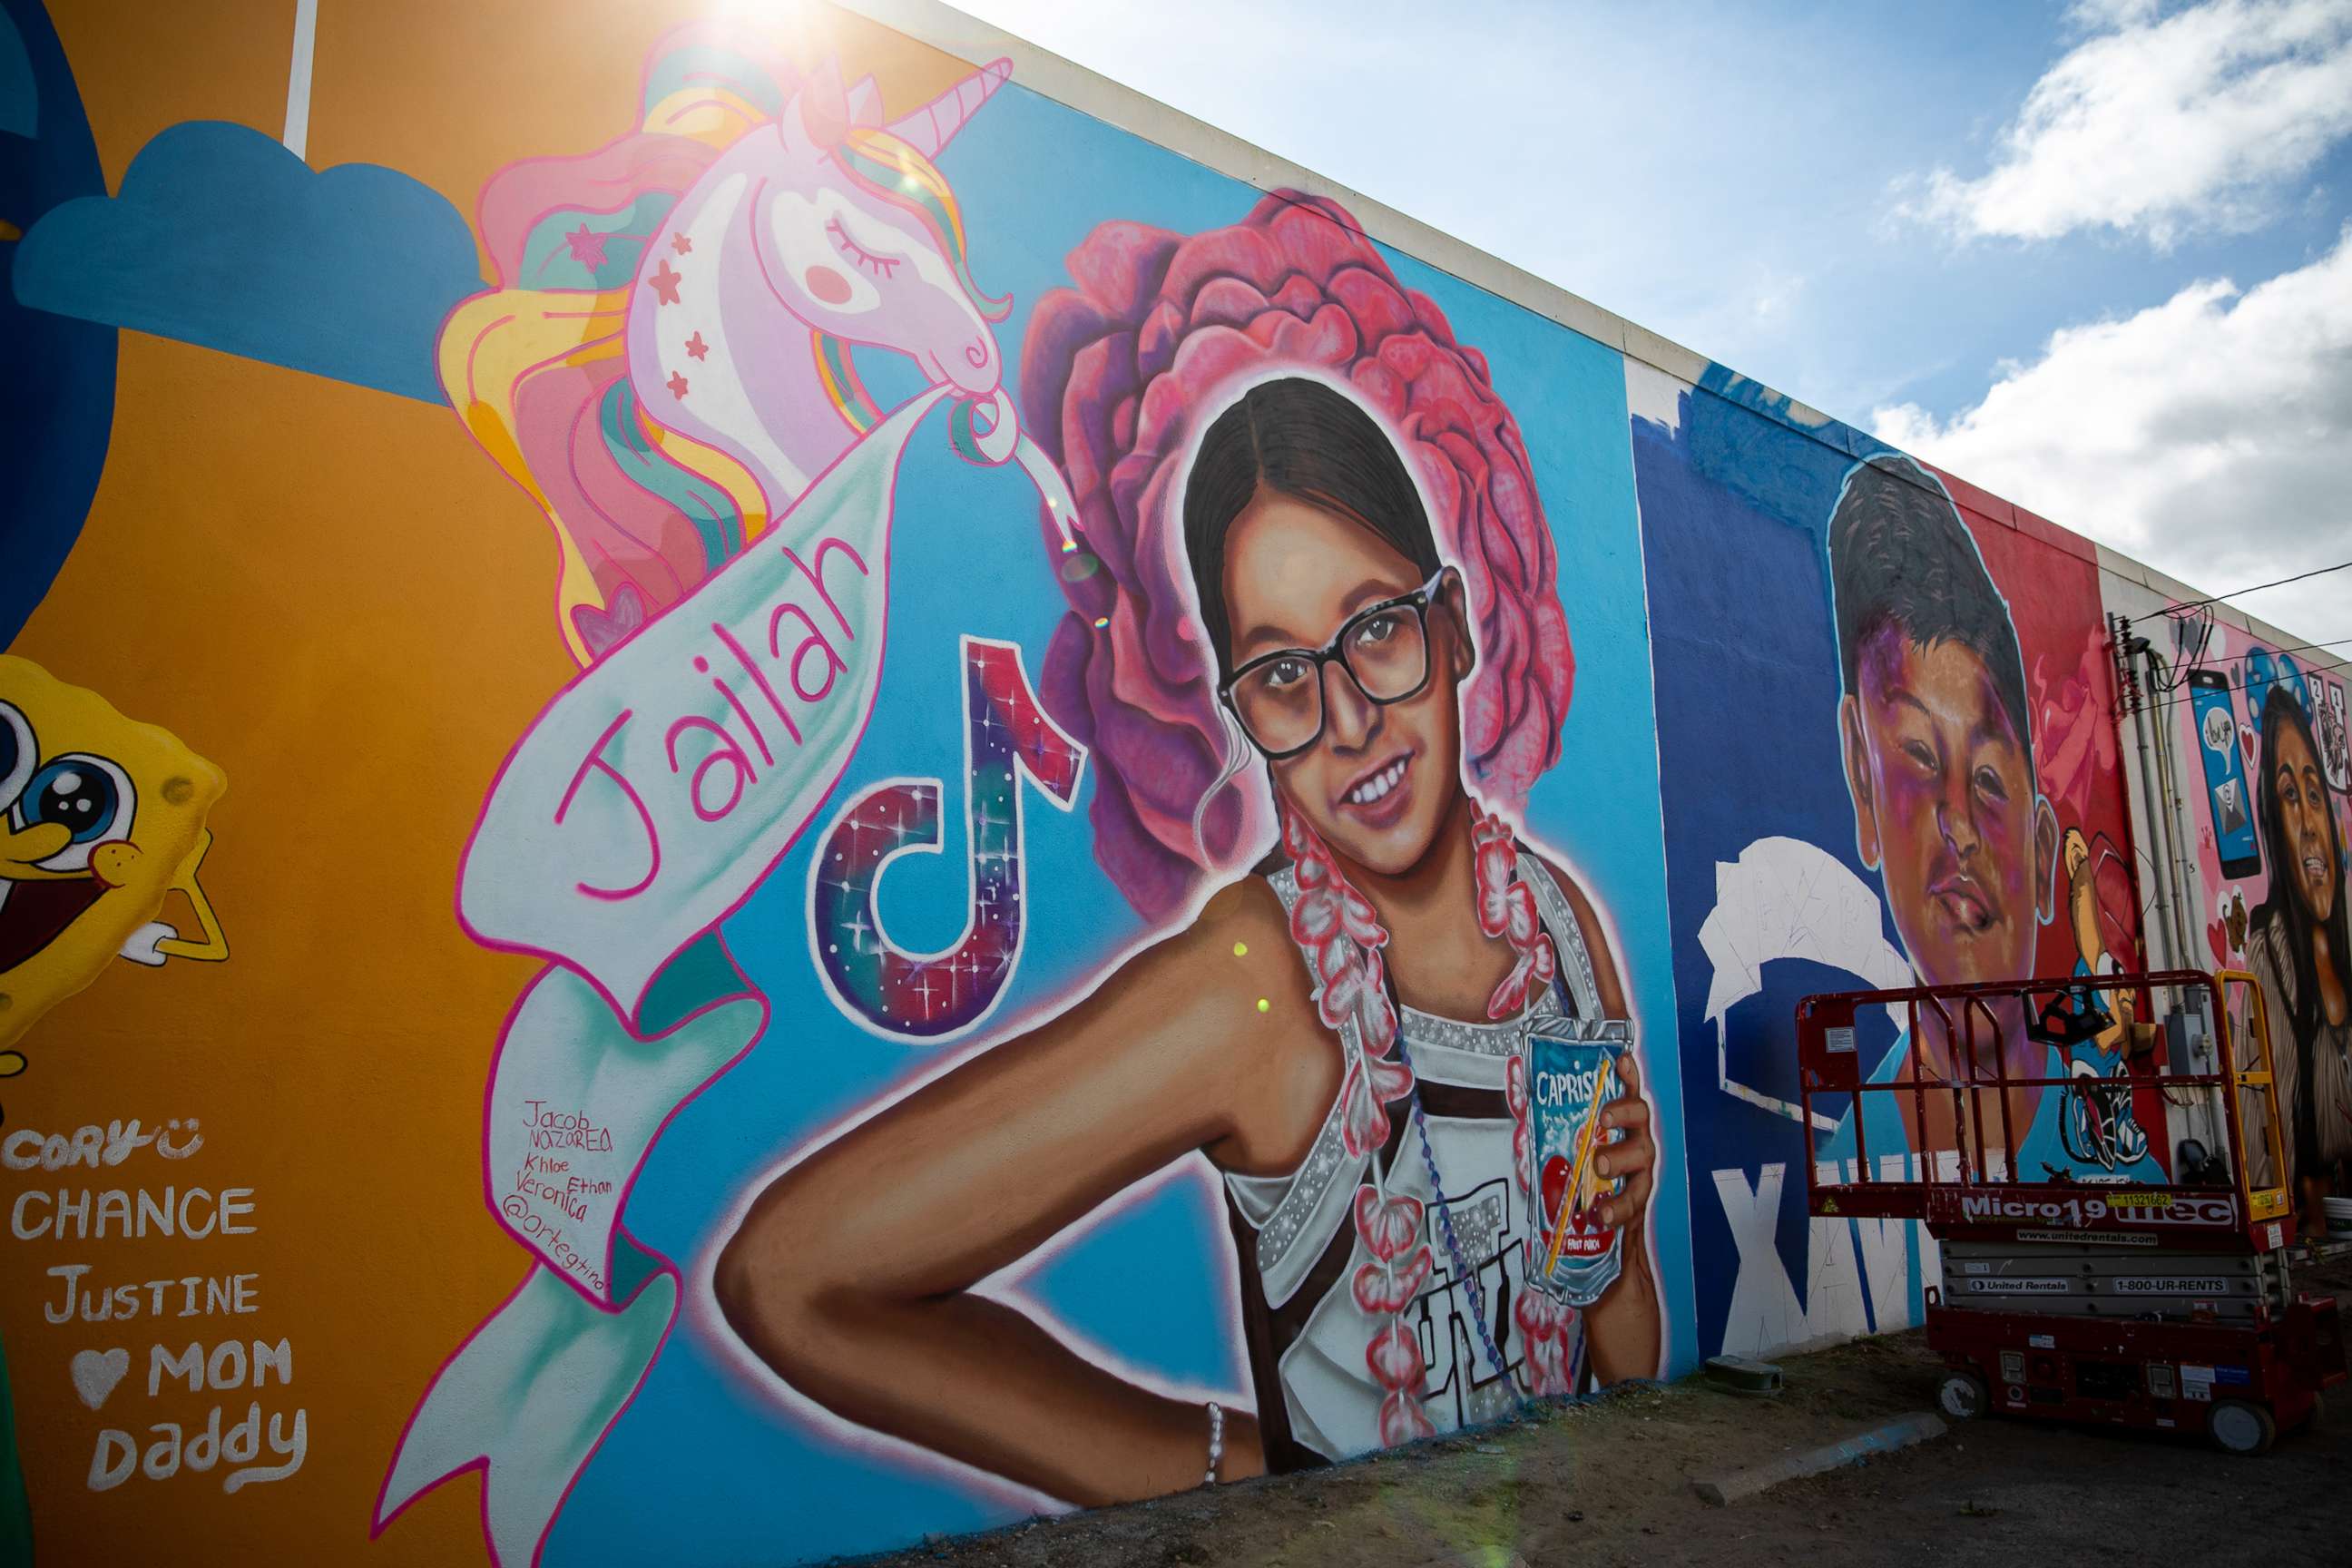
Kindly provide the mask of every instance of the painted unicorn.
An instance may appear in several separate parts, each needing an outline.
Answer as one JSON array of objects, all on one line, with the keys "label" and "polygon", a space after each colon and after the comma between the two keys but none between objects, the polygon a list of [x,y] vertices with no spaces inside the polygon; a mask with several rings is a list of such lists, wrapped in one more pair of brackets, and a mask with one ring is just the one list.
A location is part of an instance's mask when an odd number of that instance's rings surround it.
[{"label": "painted unicorn", "polygon": [[557,615],[571,652],[584,666],[688,593],[767,529],[880,416],[852,361],[856,346],[902,353],[954,398],[957,448],[976,462],[1011,458],[1019,434],[992,329],[1010,308],[972,281],[961,206],[933,160],[1011,75],[1001,59],[901,118],[887,122],[871,77],[845,89],[831,63],[803,76],[727,32],[698,24],[668,36],[647,64],[639,129],[585,156],[523,160],[486,184],[478,217],[500,287],[461,303],[444,327],[439,348],[443,383],[470,431],[550,518],[560,543]]}]

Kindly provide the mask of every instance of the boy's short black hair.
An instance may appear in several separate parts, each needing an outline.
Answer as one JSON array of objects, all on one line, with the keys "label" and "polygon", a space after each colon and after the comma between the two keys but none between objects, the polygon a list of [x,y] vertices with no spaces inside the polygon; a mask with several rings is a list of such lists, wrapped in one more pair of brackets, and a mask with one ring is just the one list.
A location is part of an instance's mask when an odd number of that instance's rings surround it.
[{"label": "boy's short black hair", "polygon": [[1949,640],[1973,650],[1984,664],[2030,762],[2032,734],[2019,639],[2011,617],[1951,499],[1937,480],[1911,458],[1892,455],[1872,458],[1849,470],[1831,518],[1828,542],[1835,624],[1846,693],[1856,696],[1862,647],[1882,630],[1897,627],[1922,651]]}]

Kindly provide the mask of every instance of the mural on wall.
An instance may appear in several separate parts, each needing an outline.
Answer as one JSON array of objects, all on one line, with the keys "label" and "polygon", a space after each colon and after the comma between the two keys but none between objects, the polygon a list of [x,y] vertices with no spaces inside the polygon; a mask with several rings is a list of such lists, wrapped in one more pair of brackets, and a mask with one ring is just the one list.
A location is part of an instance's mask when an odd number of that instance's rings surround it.
[{"label": "mural on wall", "polygon": [[[2139,968],[2139,900],[2096,559],[2086,543],[1715,367],[1692,386],[1373,240],[1339,202],[1248,184],[1055,102],[1032,81],[821,8],[773,26],[651,23],[551,55],[535,8],[475,7],[436,36],[342,7],[323,41],[447,113],[420,127],[340,96],[319,144],[417,164],[329,166],[230,117],[310,90],[305,35],[248,79],[164,77],[86,21],[68,39],[152,112],[92,140],[44,16],[5,0],[39,90],[30,160],[0,158],[6,331],[58,369],[19,573],[1,574],[0,771],[0,1047],[43,1061],[0,1171],[23,1289],[4,1296],[16,1406],[70,1440],[26,1451],[35,1512],[115,1546],[152,1484],[195,1553],[243,1551],[263,1510],[298,1558],[369,1530],[386,1562],[814,1561],[1370,1452],[1703,1358],[1915,1321],[1934,1257],[1909,1226],[1806,1217],[1799,1162],[1943,1163],[1956,1129],[1893,1095],[1798,1112],[1790,1004],[1811,990]],[[2298,1096],[2294,1156],[2315,1205],[2352,1137],[2344,1011],[2347,738],[2340,672],[2216,634],[2172,702],[2214,956],[2262,973]],[[2150,1180],[2177,1134],[2126,1047],[2137,1009],[2080,987],[2000,1024],[2001,1058],[2066,1081],[2012,1100],[2007,1164],[2088,1183]],[[226,956],[198,874],[213,830],[233,843],[239,961],[142,1014],[109,963]],[[303,1387],[249,1426],[169,1318],[213,1317],[215,1341]],[[1877,1083],[1956,1070],[1951,1040],[1875,1016],[1863,1031]],[[146,1223],[201,1143],[224,1216],[207,1235]],[[359,1188],[395,1195],[403,1223],[320,1247]],[[45,671],[89,680],[234,763],[238,790],[181,743]],[[57,1049],[83,1016],[134,1072]],[[524,49],[572,79],[510,90]],[[314,1129],[331,1130],[344,1180],[318,1183]]]},{"label": "mural on wall", "polygon": [[[1019,431],[989,324],[1005,310],[972,284],[956,195],[929,160],[1005,79],[1002,62],[886,128],[872,80],[845,90],[831,60],[809,74],[727,29],[690,26],[662,39],[648,58],[636,130],[585,157],[529,159],[491,179],[480,207],[500,287],[459,306],[441,331],[444,384],[465,426],[549,517],[562,543],[558,624],[584,671],[518,742],[492,788],[459,873],[458,916],[477,940],[554,960],[509,1016],[492,1070],[483,1155],[485,1190],[501,1223],[535,1258],[524,1285],[445,1366],[415,1414],[384,1482],[378,1525],[459,1469],[482,1468],[493,1549],[535,1552],[564,1494],[657,1353],[677,1301],[675,1267],[622,1228],[630,1185],[669,1116],[751,1046],[768,1009],[732,975],[667,1029],[641,1031],[655,977],[748,897],[837,784],[873,713],[880,681],[898,467],[924,418],[946,399],[954,449],[969,462],[1026,469],[1049,517],[1070,515],[1060,477]],[[910,354],[930,384],[886,415],[866,392],[849,352],[856,342]],[[616,1358],[611,1376],[583,1398],[562,1358],[593,1352]],[[485,1419],[480,1391],[520,1384],[518,1406]]]},{"label": "mural on wall", "polygon": [[136,330],[414,398],[436,401],[429,348],[443,314],[478,282],[474,250],[460,217],[443,196],[407,175],[370,163],[316,170],[272,136],[246,125],[194,121],[164,128],[131,161],[114,196],[97,192],[58,205],[27,232],[14,264],[17,300],[55,317]]},{"label": "mural on wall", "polygon": [[[940,157],[1019,98],[1000,61],[893,119],[874,78],[693,26],[652,48],[634,130],[590,154],[518,162],[485,185],[479,219],[499,286],[454,310],[440,339],[443,382],[468,432],[555,529],[557,629],[581,671],[519,741],[492,785],[459,872],[458,916],[477,941],[549,959],[502,1028],[485,1115],[484,1196],[533,1267],[430,1383],[383,1478],[377,1530],[454,1474],[481,1470],[488,1540],[502,1558],[549,1551],[590,1468],[669,1410],[664,1384],[681,1352],[772,1406],[812,1486],[843,1464],[900,1494],[887,1536],[842,1526],[841,1547],[871,1550],[938,1511],[1108,1501],[1347,1458],[1669,1365],[1682,1215],[1661,1203],[1661,1127],[1625,943],[1607,894],[1530,823],[1566,741],[1575,660],[1537,464],[1486,360],[1334,205],[1286,193],[1192,231],[1097,220],[1066,258],[1009,247],[1047,287],[990,296],[972,280],[984,214]],[[797,1054],[857,1062],[866,1089],[789,1122],[782,1155],[740,1166],[682,1155],[733,1190],[686,1268],[639,1232],[637,1190],[674,1119],[755,1114],[737,1079]],[[1140,1226],[1182,1283],[1181,1355],[1133,1351],[1133,1309],[1068,1317],[1044,1279]],[[1002,557],[1026,624],[1001,636],[940,569],[975,542]],[[879,1054],[970,1036],[1001,1011],[1014,1021],[914,1076]],[[1622,424],[1613,357],[1594,359],[1589,440]],[[1618,438],[1612,534],[1631,543],[1631,472]],[[1631,550],[1618,549],[1611,616],[1640,604]],[[910,657],[945,703],[890,698]],[[1034,552],[992,542],[1003,517],[1034,519]],[[1044,939],[1058,973],[1024,984],[1021,958]],[[959,477],[918,437],[942,415]],[[1031,870],[1088,853],[1083,879]],[[1609,792],[1649,811],[1635,773]]]},{"label": "mural on wall", "polygon": [[2347,982],[2352,982],[2352,938],[2347,938],[2344,814],[2338,793],[2327,783],[2306,683],[2290,678],[2269,685],[2258,715],[2260,761],[2255,808],[2271,871],[2269,892],[2252,916],[2248,940],[2250,965],[2263,989],[2280,1064],[2281,1100],[2293,1120],[2287,1173],[2302,1199],[2303,1222],[2317,1235],[2329,1228],[2324,1202],[2352,1148],[2352,1010],[2347,1007]]},{"label": "mural on wall", "polygon": [[[196,874],[212,841],[205,819],[226,787],[223,773],[163,729],[128,720],[100,694],[63,683],[28,660],[0,653],[0,1047],[16,1042],[51,1007],[93,983],[117,956],[150,967],[178,958],[208,962],[226,959],[229,950]],[[24,1071],[23,1053],[0,1049],[0,1079]],[[164,909],[173,893],[184,901],[184,916]]]},{"label": "mural on wall", "polygon": [[561,546],[557,618],[575,658],[586,665],[692,592],[764,532],[882,418],[852,354],[862,344],[909,355],[932,384],[952,394],[958,447],[977,462],[1013,458],[1019,432],[992,328],[1008,308],[972,280],[959,200],[932,161],[1010,75],[1003,60],[887,126],[872,77],[845,90],[831,59],[806,77],[738,31],[696,25],[668,36],[648,60],[637,128],[588,155],[527,159],[502,171],[482,191],[479,223],[501,285],[460,305],[440,334],[442,382],[466,426],[550,518]]},{"label": "mural on wall", "polygon": [[[2151,1137],[2140,1121],[2126,1062],[2140,1006],[2137,996],[2082,988],[2055,998],[2028,1033],[2065,1052],[2064,1074],[2074,1080],[2060,1094],[2054,1116],[2066,1163],[2053,1167],[2084,1178],[2117,1171],[2158,1180],[2147,1164]],[[2095,845],[2077,828],[2068,828],[2060,852],[2064,921],[2074,940],[2075,976],[2110,975],[2129,970],[2133,943],[2126,920],[2130,908],[2128,862],[2104,837]]]},{"label": "mural on wall", "polygon": [[[1082,1000],[1043,1026],[999,1042],[793,1164],[758,1196],[715,1268],[726,1318],[762,1360],[829,1410],[1065,1500],[1098,1503],[1329,1460],[1496,1416],[1525,1394],[1562,1393],[1659,1370],[1662,1325],[1644,1232],[1655,1146],[1606,929],[1579,884],[1468,792],[1460,689],[1480,658],[1462,571],[1448,561],[1396,437],[1350,393],[1320,377],[1265,372],[1185,416],[1188,467],[1133,528],[1181,544],[1192,602],[1133,608],[1194,629],[1185,683],[1210,685],[1232,720],[1216,789],[1265,764],[1280,841],[1260,873],[1224,882],[1194,917],[1085,987]],[[1099,1373],[1034,1321],[973,1289],[1159,1164],[1201,1152],[1220,1173],[1229,1202],[1256,1412],[1189,1405]],[[1559,1102],[1580,1067],[1584,1082],[1572,1111],[1601,1132],[1592,1173],[1538,1168],[1534,1106]],[[1532,1042],[1556,1039],[1564,1065],[1531,1078]],[[1426,954],[1484,954],[1449,978]],[[1591,1238],[1562,1264],[1556,1226]],[[1414,915],[1394,940],[1382,906]]]},{"label": "mural on wall", "polygon": [[[2352,861],[2352,795],[2347,796],[2342,663],[2270,647],[2190,611],[2172,618],[2170,689],[2149,694],[2153,721],[2169,728],[2177,789],[2187,816],[2175,824],[2193,846],[2208,963],[2252,972],[2263,991],[2279,1085],[2287,1180],[2305,1231],[2316,1236],[2333,1229],[2325,1199],[2346,1189],[2345,1163],[2352,1154],[2352,1022],[2346,1002],[2352,964],[2345,893]],[[2123,605],[2136,614],[2163,606]]]},{"label": "mural on wall", "polygon": [[[1958,1166],[1958,1132],[1948,1103],[1869,1093],[1860,1108],[1817,1105],[1808,1127],[1797,1102],[1790,1006],[1806,992],[2137,969],[2136,904],[2128,858],[2095,563],[1965,510],[1944,479],[1839,426],[1803,427],[1751,384],[1718,375],[1700,388],[1628,368],[1652,596],[1686,1081],[1717,1085],[1690,1098],[1690,1142],[1713,1163],[1714,1203],[1696,1205],[1700,1328],[1706,1350],[1751,1351],[1916,1321],[1934,1258],[1923,1229],[1904,1222],[1806,1218],[1799,1160],[1850,1168],[1865,1152],[1883,1175]],[[2095,1183],[2160,1177],[2162,1103],[2131,1076],[2127,1007],[2071,992],[2037,1017],[2014,1007],[1997,1018],[1999,1058],[2011,1074],[2073,1079],[2065,1088],[2011,1089],[2001,1129],[1987,1126],[1990,1160],[2030,1176]],[[1966,1072],[1942,1019],[1928,1014],[1917,1040],[1891,1015],[1865,1032],[1871,1082],[1940,1081]],[[1732,782],[1767,774],[1782,782],[1769,802]]]},{"label": "mural on wall", "polygon": [[[2035,735],[2017,625],[1943,484],[1908,458],[1867,459],[1848,473],[1828,527],[1829,572],[1843,682],[1839,731],[1860,858],[1880,875],[1890,918],[1913,970],[1927,985],[1965,984],[2041,973],[2041,928],[2057,921],[2075,975],[2137,967],[2116,960],[2110,931],[2130,917],[2128,897],[2105,920],[2092,846],[2077,825],[2061,829],[2034,753]],[[2084,990],[2041,1018],[1999,1009],[1998,1069],[2011,1076],[2078,1079],[2060,1093],[2013,1088],[1988,1156],[2027,1179],[2160,1179],[2121,1084],[2123,1024]],[[1874,1157],[1914,1155],[1957,1167],[1960,1135],[1951,1104],[1931,1098],[1924,1116],[1900,1095],[1866,1096],[1862,1139],[1852,1137],[1852,1112],[1816,1157],[1849,1163],[1865,1144]],[[1929,1038],[1897,1038],[1868,1081],[1947,1082],[1970,1074],[1944,1017],[1929,1011],[1919,1018]]]}]

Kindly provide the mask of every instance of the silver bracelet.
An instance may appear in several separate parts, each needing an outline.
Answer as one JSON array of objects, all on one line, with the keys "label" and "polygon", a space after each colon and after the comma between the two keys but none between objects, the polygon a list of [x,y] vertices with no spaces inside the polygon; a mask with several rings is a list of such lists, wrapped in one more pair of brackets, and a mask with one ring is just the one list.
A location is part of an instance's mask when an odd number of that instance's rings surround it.
[{"label": "silver bracelet", "polygon": [[1218,1483],[1218,1473],[1223,1451],[1225,1415],[1222,1405],[1213,1401],[1206,1404],[1210,1425],[1209,1458],[1203,1485],[1213,1486]]}]

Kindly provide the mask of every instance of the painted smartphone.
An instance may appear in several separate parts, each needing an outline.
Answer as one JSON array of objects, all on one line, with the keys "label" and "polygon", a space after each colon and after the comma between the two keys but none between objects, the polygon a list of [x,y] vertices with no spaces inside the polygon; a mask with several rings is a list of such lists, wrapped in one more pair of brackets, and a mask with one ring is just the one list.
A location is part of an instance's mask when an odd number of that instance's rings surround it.
[{"label": "painted smartphone", "polygon": [[2221,671],[2198,670],[2189,673],[2193,721],[2209,789],[2209,800],[2221,876],[2231,880],[2256,875],[2262,868],[2258,836],[2229,680]]}]

